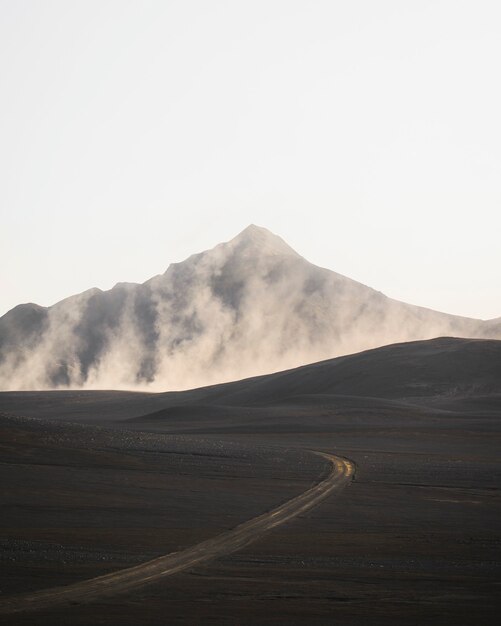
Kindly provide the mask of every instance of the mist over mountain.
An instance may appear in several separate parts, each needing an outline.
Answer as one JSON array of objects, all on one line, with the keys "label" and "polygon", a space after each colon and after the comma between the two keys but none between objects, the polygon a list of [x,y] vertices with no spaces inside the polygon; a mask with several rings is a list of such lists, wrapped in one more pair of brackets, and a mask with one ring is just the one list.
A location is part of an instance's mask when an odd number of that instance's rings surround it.
[{"label": "mist over mountain", "polygon": [[120,283],[108,291],[92,289],[64,300],[48,308],[26,303],[16,307],[0,318],[0,388],[4,390],[63,388],[146,388],[154,390],[183,389],[263,374],[387,344],[443,336],[501,338],[501,320],[482,321],[450,315],[399,302],[346,277],[311,264],[299,255],[280,238],[263,228],[250,226],[231,241],[172,265],[165,272],[141,284]]}]

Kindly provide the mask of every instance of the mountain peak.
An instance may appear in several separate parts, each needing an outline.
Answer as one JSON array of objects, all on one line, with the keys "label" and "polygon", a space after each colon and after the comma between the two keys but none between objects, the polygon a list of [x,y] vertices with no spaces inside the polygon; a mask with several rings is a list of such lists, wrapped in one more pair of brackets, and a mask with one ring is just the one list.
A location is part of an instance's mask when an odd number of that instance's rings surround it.
[{"label": "mountain peak", "polygon": [[254,250],[261,253],[276,255],[299,256],[284,240],[267,229],[253,224],[250,224],[241,232],[228,243],[233,247],[247,250]]}]

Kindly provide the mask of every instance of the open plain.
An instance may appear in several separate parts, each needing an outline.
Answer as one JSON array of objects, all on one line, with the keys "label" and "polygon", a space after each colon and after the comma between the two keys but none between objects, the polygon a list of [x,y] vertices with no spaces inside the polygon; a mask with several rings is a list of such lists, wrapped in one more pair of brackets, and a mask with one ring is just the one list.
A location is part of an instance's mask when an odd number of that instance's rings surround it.
[{"label": "open plain", "polygon": [[0,394],[2,462],[2,569],[0,611],[6,611],[15,596],[75,584],[214,541],[246,522],[270,513],[326,481],[332,471],[331,462],[314,451],[351,461],[355,469],[353,481],[281,524],[261,530],[249,543],[144,586],[3,615],[8,624],[454,624],[498,624],[501,575],[501,463],[499,458],[501,405],[501,341],[444,338],[381,348],[272,375],[179,393],[157,394],[117,392],[8,392]]}]

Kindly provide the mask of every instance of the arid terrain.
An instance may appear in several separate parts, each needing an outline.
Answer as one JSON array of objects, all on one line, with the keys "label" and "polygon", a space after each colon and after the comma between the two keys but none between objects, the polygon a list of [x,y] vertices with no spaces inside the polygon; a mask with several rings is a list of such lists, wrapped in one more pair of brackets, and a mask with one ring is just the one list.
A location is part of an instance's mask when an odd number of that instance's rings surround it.
[{"label": "arid terrain", "polygon": [[184,392],[151,394],[111,391],[4,392],[0,394],[2,463],[1,574],[0,612],[14,596],[76,583],[134,566],[217,538],[249,520],[275,511],[328,479],[334,467],[314,450],[354,463],[354,480],[275,527],[261,527],[252,542],[141,587],[28,611],[1,615],[6,624],[298,624],[487,625],[499,623],[501,572],[501,341],[443,338],[388,346],[271,375]]}]

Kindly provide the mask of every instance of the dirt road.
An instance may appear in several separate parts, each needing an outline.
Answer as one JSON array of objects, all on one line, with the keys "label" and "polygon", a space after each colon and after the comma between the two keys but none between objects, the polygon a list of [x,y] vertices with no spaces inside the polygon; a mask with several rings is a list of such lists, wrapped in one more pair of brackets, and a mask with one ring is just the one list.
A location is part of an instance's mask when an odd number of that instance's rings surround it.
[{"label": "dirt road", "polygon": [[213,559],[235,552],[257,539],[265,532],[309,510],[333,492],[346,486],[352,479],[354,472],[354,464],[348,460],[321,452],[314,452],[331,462],[331,469],[327,477],[306,491],[276,508],[246,522],[226,532],[181,551],[165,555],[136,566],[73,584],[5,598],[0,601],[0,613],[17,613],[40,610],[57,605],[81,603],[88,603],[98,598],[117,594],[141,587]]}]

